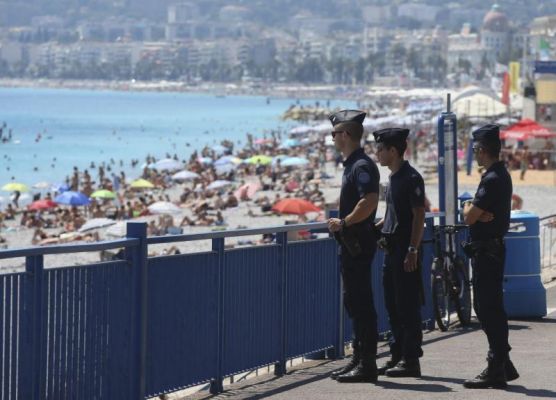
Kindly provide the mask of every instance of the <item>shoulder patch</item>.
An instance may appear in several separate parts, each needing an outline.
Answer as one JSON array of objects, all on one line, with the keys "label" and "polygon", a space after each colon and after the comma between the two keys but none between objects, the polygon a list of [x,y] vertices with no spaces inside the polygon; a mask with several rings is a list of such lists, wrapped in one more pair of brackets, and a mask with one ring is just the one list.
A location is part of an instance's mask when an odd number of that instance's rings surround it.
[{"label": "shoulder patch", "polygon": [[361,183],[366,184],[364,183],[369,183],[371,179],[370,175],[366,172],[363,172],[358,175],[358,181]]},{"label": "shoulder patch", "polygon": [[416,187],[415,192],[415,193],[417,196],[421,196],[422,192],[420,188],[421,187]]}]

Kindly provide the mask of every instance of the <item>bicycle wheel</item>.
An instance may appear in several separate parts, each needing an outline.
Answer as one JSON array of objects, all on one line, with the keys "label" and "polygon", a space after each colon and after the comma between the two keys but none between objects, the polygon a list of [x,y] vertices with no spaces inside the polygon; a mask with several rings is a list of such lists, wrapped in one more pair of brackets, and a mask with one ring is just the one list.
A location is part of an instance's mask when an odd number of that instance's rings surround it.
[{"label": "bicycle wheel", "polygon": [[450,295],[449,286],[447,282],[446,270],[444,268],[444,259],[434,259],[431,271],[431,280],[433,309],[435,315],[435,319],[440,330],[445,332],[448,328],[450,323],[450,300],[452,296]]},{"label": "bicycle wheel", "polygon": [[471,309],[472,311],[470,282],[468,276],[466,265],[463,259],[459,257],[456,257],[453,264],[452,277],[454,283],[453,292],[455,303],[456,312],[461,325],[465,326],[469,324],[471,319]]}]

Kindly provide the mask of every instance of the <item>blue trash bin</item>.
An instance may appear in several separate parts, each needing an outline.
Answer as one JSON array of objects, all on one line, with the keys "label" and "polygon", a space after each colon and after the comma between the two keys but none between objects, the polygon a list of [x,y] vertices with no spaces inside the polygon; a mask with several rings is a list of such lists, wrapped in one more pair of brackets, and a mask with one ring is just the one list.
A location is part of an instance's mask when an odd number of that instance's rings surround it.
[{"label": "blue trash bin", "polygon": [[542,283],[541,276],[539,225],[539,217],[532,213],[522,211],[513,212],[511,216],[509,233],[505,236],[506,245],[506,257],[504,275],[504,305],[509,318],[519,318],[542,317],[546,316],[546,291]]}]

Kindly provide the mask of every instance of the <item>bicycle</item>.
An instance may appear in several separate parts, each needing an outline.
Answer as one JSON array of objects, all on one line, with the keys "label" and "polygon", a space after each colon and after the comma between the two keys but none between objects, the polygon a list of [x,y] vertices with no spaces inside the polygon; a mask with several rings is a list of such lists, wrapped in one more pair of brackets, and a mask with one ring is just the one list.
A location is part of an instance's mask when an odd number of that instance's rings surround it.
[{"label": "bicycle", "polygon": [[[433,308],[437,325],[441,331],[445,331],[449,328],[451,320],[451,313],[455,310],[461,325],[465,326],[469,324],[471,319],[471,282],[468,276],[468,271],[464,259],[456,254],[454,247],[455,234],[468,227],[465,225],[447,225],[443,226],[435,226],[432,241],[434,249],[434,258],[431,270],[431,279]],[[443,232],[446,236],[448,247],[447,251],[442,248],[442,243],[441,236]]]}]

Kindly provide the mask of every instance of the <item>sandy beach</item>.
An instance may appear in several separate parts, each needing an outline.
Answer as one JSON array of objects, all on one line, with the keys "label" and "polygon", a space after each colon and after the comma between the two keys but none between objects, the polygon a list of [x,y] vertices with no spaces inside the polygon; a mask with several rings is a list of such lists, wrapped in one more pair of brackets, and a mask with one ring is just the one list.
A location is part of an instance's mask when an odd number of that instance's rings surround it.
[{"label": "sandy beach", "polygon": [[[276,226],[282,225],[289,221],[295,222],[299,219],[294,215],[274,215],[261,212],[259,207],[251,201],[241,201],[238,207],[227,209],[222,212],[226,225],[222,227],[183,227],[183,234],[207,232],[224,229],[231,230],[246,227],[250,228]],[[542,217],[556,214],[556,204],[553,200],[556,196],[556,187],[546,181],[552,178],[552,171],[528,171],[525,182],[521,183],[518,178],[514,176],[515,191],[524,199],[524,209],[532,212]],[[55,267],[87,264],[101,261],[99,252],[49,256],[45,256],[45,267]],[[18,220],[5,222],[8,227],[2,234],[7,240],[7,248],[30,247],[33,229],[18,227]],[[325,170],[333,177],[323,183],[321,188],[327,204],[337,203],[341,182],[341,170],[335,170],[333,163],[328,163]],[[173,244],[183,253],[210,251],[211,245],[209,240],[197,242],[182,242]],[[459,174],[460,193],[467,191],[473,194],[480,175],[476,172],[468,178],[463,172]],[[436,179],[433,174],[427,181],[426,192],[434,209],[438,203],[438,190]],[[0,266],[5,272],[19,270],[24,267],[24,259],[0,260]],[[240,237],[227,239],[225,244],[236,246],[241,244],[246,245],[257,242],[261,237]],[[163,191],[173,199],[179,197],[181,186],[177,185]],[[148,247],[151,254],[162,254],[170,245],[153,245]],[[174,219],[178,221],[185,216],[192,216],[192,210],[183,208],[180,214],[174,215]],[[112,240],[116,238],[105,235],[108,228],[99,228],[98,232],[101,240]],[[269,191],[259,191],[255,197],[274,197],[276,193]],[[389,173],[388,169],[380,166],[381,180],[385,180]],[[384,215],[385,205],[384,201],[380,201],[377,216]],[[156,220],[158,216],[141,217],[140,221]],[[50,233],[58,233],[60,229],[46,229]],[[280,193],[283,197],[286,193]]]}]

